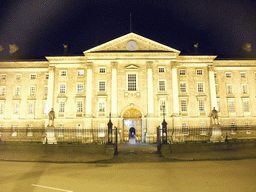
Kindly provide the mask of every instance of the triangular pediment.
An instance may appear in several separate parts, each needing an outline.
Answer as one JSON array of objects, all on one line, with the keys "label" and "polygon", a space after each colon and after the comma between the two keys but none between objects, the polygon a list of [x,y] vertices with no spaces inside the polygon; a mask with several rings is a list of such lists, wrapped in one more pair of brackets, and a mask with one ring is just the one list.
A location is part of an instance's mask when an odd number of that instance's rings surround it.
[{"label": "triangular pediment", "polygon": [[132,64],[127,66],[126,65],[125,69],[130,70],[137,70],[139,67],[135,65]]},{"label": "triangular pediment", "polygon": [[[159,52],[167,52],[180,53],[180,51],[154,41],[134,33],[130,33],[126,35],[125,35],[113,40],[93,48],[86,51],[83,53],[103,52],[152,52],[156,51]],[[132,41],[133,43],[132,47],[129,47],[129,43],[131,43]],[[133,49],[133,46],[137,48]]]}]

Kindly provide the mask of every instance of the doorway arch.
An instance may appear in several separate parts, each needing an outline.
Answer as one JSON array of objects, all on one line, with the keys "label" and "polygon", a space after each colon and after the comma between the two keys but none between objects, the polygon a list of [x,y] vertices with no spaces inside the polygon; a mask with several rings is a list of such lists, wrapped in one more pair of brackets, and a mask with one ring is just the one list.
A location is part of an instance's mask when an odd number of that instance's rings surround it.
[{"label": "doorway arch", "polygon": [[123,110],[122,116],[123,118],[123,138],[124,142],[132,144],[135,144],[136,142],[140,142],[142,138],[142,124],[141,120],[142,116],[143,116],[141,111],[136,107],[132,106],[129,106]]}]

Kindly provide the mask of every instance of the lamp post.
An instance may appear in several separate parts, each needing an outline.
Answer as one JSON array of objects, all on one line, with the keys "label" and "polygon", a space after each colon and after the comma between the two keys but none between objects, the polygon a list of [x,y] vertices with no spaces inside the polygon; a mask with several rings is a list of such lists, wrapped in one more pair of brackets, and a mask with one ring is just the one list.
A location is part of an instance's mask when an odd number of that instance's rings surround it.
[{"label": "lamp post", "polygon": [[112,144],[112,129],[113,123],[111,121],[111,113],[109,113],[109,121],[107,125],[108,125],[108,144]]},{"label": "lamp post", "polygon": [[167,144],[167,122],[165,120],[165,106],[163,106],[163,115],[162,130],[162,138],[163,144]]}]

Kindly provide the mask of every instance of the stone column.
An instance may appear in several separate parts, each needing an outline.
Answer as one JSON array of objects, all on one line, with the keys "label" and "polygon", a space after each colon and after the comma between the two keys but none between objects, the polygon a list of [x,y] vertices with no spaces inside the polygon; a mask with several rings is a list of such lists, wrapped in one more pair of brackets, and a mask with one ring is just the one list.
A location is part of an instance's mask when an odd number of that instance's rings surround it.
[{"label": "stone column", "polygon": [[178,85],[177,70],[177,63],[178,62],[175,61],[171,62],[172,68],[172,83],[173,99],[173,116],[178,116],[179,112],[179,105],[178,90]]},{"label": "stone column", "polygon": [[112,65],[112,95],[111,95],[112,97],[111,98],[112,114],[113,117],[117,117],[117,62],[113,62],[111,63]]},{"label": "stone column", "polygon": [[55,67],[51,66],[49,68],[49,73],[48,86],[47,101],[47,109],[48,113],[47,114],[51,111],[51,108],[54,108],[54,83],[55,85],[54,80]]},{"label": "stone column", "polygon": [[86,90],[86,117],[91,117],[92,115],[92,67],[93,67],[92,63],[87,63],[87,73]]},{"label": "stone column", "polygon": [[216,94],[215,85],[214,70],[214,66],[208,66],[209,72],[209,78],[210,88],[211,104],[211,112],[215,106],[216,111],[217,109],[217,103]]},{"label": "stone column", "polygon": [[148,92],[148,116],[154,116],[154,106],[153,91],[153,80],[152,67],[153,63],[151,62],[147,62],[147,76]]}]

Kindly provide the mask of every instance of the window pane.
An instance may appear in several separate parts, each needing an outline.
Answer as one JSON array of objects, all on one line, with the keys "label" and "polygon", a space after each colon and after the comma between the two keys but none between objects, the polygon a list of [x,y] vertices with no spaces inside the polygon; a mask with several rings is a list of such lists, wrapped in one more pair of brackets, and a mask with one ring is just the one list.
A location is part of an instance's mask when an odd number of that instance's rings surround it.
[{"label": "window pane", "polygon": [[165,81],[159,81],[159,91],[165,91]]},{"label": "window pane", "polygon": [[136,91],[136,74],[128,74],[128,91]]},{"label": "window pane", "polygon": [[99,81],[99,91],[105,91],[105,81]]}]

